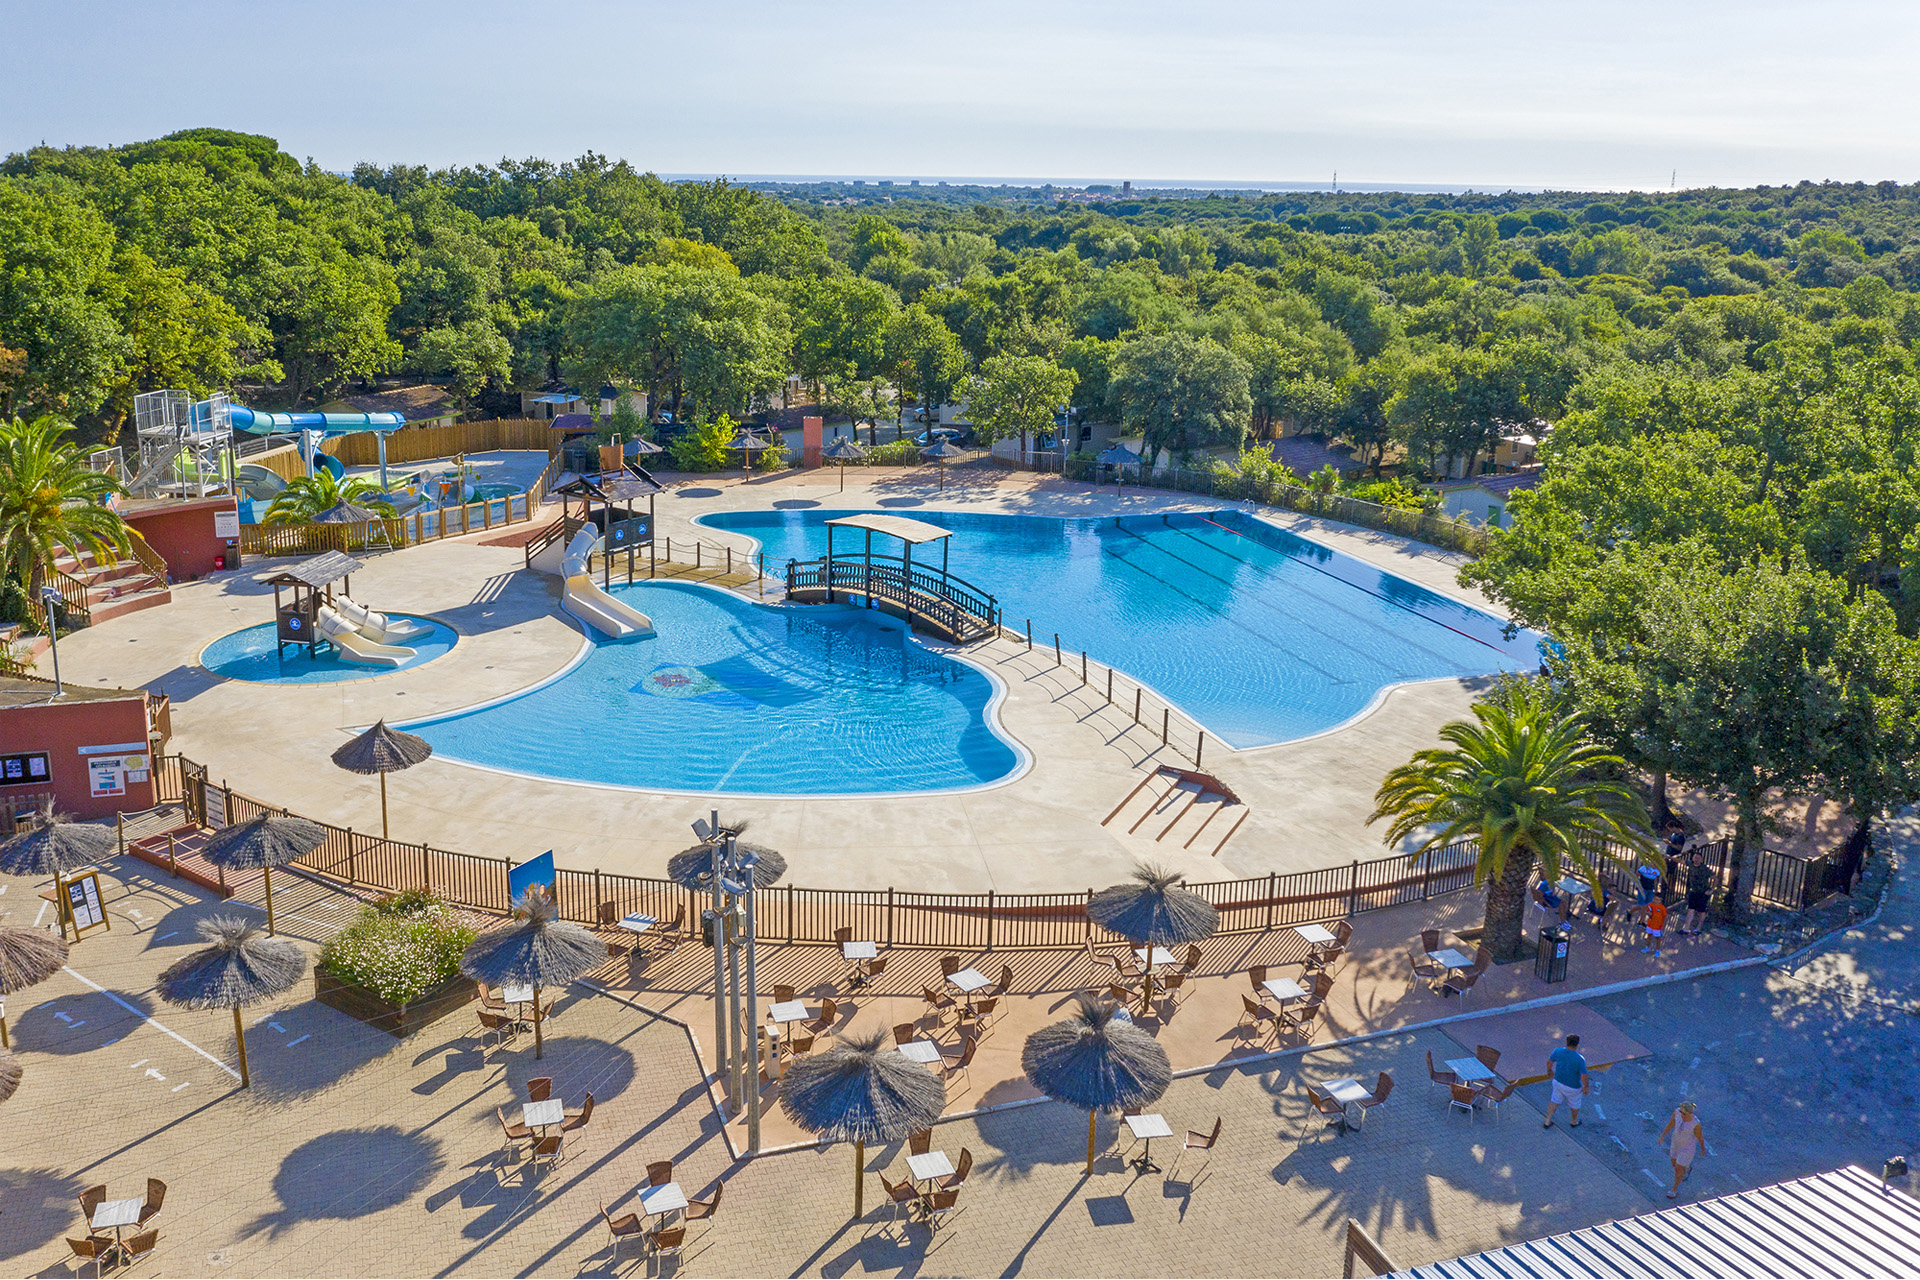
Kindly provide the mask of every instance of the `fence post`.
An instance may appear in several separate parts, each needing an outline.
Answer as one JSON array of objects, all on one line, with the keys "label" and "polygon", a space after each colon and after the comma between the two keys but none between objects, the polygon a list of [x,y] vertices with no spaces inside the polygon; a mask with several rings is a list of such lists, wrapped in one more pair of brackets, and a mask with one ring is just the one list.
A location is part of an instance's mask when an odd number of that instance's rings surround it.
[{"label": "fence post", "polygon": [[168,845],[168,857],[171,875],[176,878],[178,877],[177,856],[175,838],[173,833],[169,832],[167,837]]},{"label": "fence post", "polygon": [[1138,726],[1140,717],[1142,689],[1137,685],[1132,718],[1134,724]]},{"label": "fence post", "polygon": [[1056,651],[1056,666],[1062,665],[1061,649],[1059,633],[1054,633],[1054,647]]},{"label": "fence post", "polygon": [[1088,657],[1086,652],[1083,648],[1082,657],[1082,669],[1081,673],[1082,685],[1085,686],[1088,682]]},{"label": "fence post", "polygon": [[1033,635],[1032,624],[1032,618],[1026,619],[1026,648],[1029,652],[1032,647],[1032,639]]},{"label": "fence post", "polygon": [[1090,946],[1093,927],[1090,910],[1091,899],[1094,891],[1089,888],[1086,893],[1083,911],[1085,922],[1084,939]]},{"label": "fence post", "polygon": [[1271,930],[1274,922],[1275,900],[1277,889],[1277,878],[1276,873],[1270,872],[1268,878],[1267,905],[1265,929]]},{"label": "fence post", "polygon": [[1360,864],[1358,860],[1354,860],[1351,865],[1349,897],[1349,903],[1347,913],[1349,917],[1357,913],[1357,904],[1359,873]]},{"label": "fence post", "polygon": [[348,881],[350,887],[357,883],[356,869],[356,856],[355,851],[349,842],[348,853]]},{"label": "fence post", "polygon": [[1113,669],[1109,666],[1107,671],[1106,694],[1106,700],[1107,704],[1111,705],[1113,698]]},{"label": "fence post", "polygon": [[889,885],[887,895],[887,909],[885,935],[886,945],[891,948],[894,938],[894,924],[895,892],[894,887]]},{"label": "fence post", "polygon": [[1201,765],[1204,745],[1204,731],[1199,731],[1197,739],[1194,760],[1197,768]]},{"label": "fence post", "polygon": [[1163,722],[1161,740],[1163,748],[1167,745],[1170,720],[1170,710],[1163,707]]},{"label": "fence post", "polygon": [[729,545],[726,549],[727,554],[726,573],[731,575],[733,571],[733,561],[731,548]]},{"label": "fence post", "polygon": [[423,841],[420,846],[421,852],[421,872],[423,888],[431,893],[430,857],[427,843]]},{"label": "fence post", "polygon": [[790,945],[794,942],[795,934],[795,915],[794,886],[790,883],[787,887],[787,941]]},{"label": "fence post", "polygon": [[695,548],[696,550],[696,561],[695,566],[698,571],[702,566],[703,546],[699,540],[696,540]]},{"label": "fence post", "polygon": [[602,895],[601,874],[600,869],[596,866],[593,871],[593,883],[595,908],[591,923],[598,923],[600,909],[603,900]]}]

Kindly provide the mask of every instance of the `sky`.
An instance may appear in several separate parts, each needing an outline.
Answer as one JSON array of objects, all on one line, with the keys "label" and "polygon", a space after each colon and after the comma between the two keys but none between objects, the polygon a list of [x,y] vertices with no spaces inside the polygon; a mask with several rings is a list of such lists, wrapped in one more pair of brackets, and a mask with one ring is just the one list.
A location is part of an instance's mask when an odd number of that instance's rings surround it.
[{"label": "sky", "polygon": [[360,161],[441,166],[598,152],[662,174],[1169,183],[1341,182],[1609,190],[1833,180],[1920,180],[1919,6],[1879,2],[1439,0],[1345,4],[1228,0],[1036,0],[947,3],[787,0],[658,3],[216,0],[0,2],[9,57],[0,82],[0,149],[129,142],[208,125],[274,136],[285,151],[340,171]]}]

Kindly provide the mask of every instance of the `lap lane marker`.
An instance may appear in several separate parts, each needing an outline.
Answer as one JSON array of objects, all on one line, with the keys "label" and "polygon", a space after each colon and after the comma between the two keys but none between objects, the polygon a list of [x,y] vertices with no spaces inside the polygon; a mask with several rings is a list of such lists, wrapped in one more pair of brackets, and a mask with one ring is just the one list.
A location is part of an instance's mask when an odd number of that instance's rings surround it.
[{"label": "lap lane marker", "polygon": [[68,966],[62,966],[64,971],[142,1020],[216,1065],[236,1080],[241,1077],[238,1072],[194,1043],[158,1022],[115,994]]}]

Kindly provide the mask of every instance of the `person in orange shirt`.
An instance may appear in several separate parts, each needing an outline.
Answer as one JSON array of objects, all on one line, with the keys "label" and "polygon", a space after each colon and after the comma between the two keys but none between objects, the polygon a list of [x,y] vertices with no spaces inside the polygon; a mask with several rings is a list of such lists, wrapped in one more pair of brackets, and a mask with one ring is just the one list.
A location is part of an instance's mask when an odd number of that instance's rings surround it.
[{"label": "person in orange shirt", "polygon": [[1661,943],[1667,916],[1667,909],[1664,903],[1657,898],[1648,905],[1645,926],[1648,945],[1642,948],[1642,954],[1650,954],[1656,957],[1661,956]]}]

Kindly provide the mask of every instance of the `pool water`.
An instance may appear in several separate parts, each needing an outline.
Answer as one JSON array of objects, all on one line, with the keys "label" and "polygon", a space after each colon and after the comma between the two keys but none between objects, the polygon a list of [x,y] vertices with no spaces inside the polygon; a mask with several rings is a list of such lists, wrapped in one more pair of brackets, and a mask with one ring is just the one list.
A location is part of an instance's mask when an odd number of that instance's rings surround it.
[{"label": "pool water", "polygon": [[367,679],[412,670],[448,653],[454,646],[458,637],[451,627],[433,620],[412,615],[390,615],[430,626],[430,634],[406,644],[417,655],[399,667],[376,666],[343,661],[327,648],[311,658],[305,646],[289,646],[277,652],[275,623],[270,622],[228,634],[203,649],[199,664],[216,675],[235,680],[275,684],[314,684]]},{"label": "pool water", "polygon": [[474,484],[471,488],[469,502],[489,501],[518,496],[526,491],[522,485],[503,482]]},{"label": "pool water", "polygon": [[[1218,737],[1239,749],[1279,743],[1331,729],[1365,711],[1386,687],[1413,680],[1481,675],[1537,666],[1537,633],[1508,630],[1493,616],[1233,509],[1196,514],[1080,519],[926,511],[912,514],[951,531],[949,570],[997,598],[1007,626],[1021,631],[1031,618],[1036,646],[1051,645],[1054,631],[1068,652],[1084,651],[1156,690]],[[815,558],[826,551],[826,521],[855,511],[734,511],[700,516],[699,523],[759,539],[770,575],[778,577],[788,559]],[[846,529],[835,534],[835,554],[858,558],[865,535]],[[875,536],[875,552],[899,553],[899,541]],[[939,562],[940,548],[932,543],[916,549],[916,558]]]},{"label": "pool water", "polygon": [[406,725],[433,745],[437,756],[519,774],[656,790],[771,795],[900,793],[967,789],[1006,779],[1023,767],[1024,755],[992,727],[996,685],[983,671],[909,642],[902,623],[874,612],[841,606],[801,610],[762,606],[714,589],[679,583],[637,583],[611,592],[654,619],[656,637],[615,641],[592,636],[583,659],[543,685],[495,703]]}]

